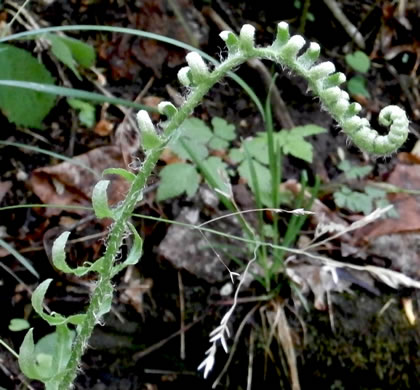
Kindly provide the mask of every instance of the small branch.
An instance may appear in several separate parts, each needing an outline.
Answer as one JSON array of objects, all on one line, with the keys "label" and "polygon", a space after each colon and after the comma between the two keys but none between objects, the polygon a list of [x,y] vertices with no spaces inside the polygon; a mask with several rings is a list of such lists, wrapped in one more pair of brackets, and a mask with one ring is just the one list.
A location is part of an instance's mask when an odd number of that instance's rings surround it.
[{"label": "small branch", "polygon": [[186,21],[177,1],[178,0],[168,0],[168,3],[172,9],[177,19],[182,26],[187,36],[189,41],[192,46],[197,47],[199,46],[199,42],[198,40],[192,31],[187,21]]},{"label": "small branch", "polygon": [[250,333],[249,344],[249,358],[248,365],[247,386],[247,390],[252,390],[252,384],[253,368],[254,356],[255,342],[255,338],[254,329],[251,329]]},{"label": "small branch", "polygon": [[179,289],[180,311],[180,358],[181,360],[185,360],[186,356],[185,349],[185,304],[184,287],[183,285],[181,271],[178,271],[178,283]]},{"label": "small branch", "polygon": [[365,44],[364,39],[360,32],[356,28],[347,17],[341,9],[335,0],[324,0],[324,2],[328,7],[335,17],[341,24],[344,29],[351,38],[361,49],[365,49]]},{"label": "small branch", "polygon": [[19,358],[19,355],[7,344],[2,340],[0,338],[0,345],[1,345],[5,348],[17,359]]},{"label": "small branch", "polygon": [[311,0],[305,0],[304,3],[302,10],[301,19],[300,17],[300,22],[298,30],[300,34],[304,34],[305,30],[306,23],[308,15],[309,8],[310,6]]},{"label": "small branch", "polygon": [[[133,360],[135,361],[139,360],[143,358],[149,354],[161,348],[168,342],[181,334],[181,329],[180,329],[168,337],[156,343],[142,351],[137,352],[133,356]],[[208,315],[206,313],[195,320],[191,323],[183,327],[184,334],[186,332],[192,327],[198,323],[202,320]]]}]

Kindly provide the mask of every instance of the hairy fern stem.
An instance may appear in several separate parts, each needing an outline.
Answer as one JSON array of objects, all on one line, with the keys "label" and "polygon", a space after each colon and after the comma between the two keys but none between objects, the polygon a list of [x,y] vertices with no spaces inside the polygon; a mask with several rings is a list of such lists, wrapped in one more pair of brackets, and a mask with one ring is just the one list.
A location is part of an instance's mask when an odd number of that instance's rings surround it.
[{"label": "hairy fern stem", "polygon": [[[112,277],[127,265],[136,263],[141,256],[142,240],[129,221],[131,215],[160,156],[162,150],[172,138],[178,136],[183,122],[201,102],[209,89],[229,72],[251,58],[259,58],[268,59],[288,68],[305,79],[313,93],[321,100],[323,106],[341,126],[343,130],[356,145],[367,152],[375,154],[388,154],[393,152],[404,143],[408,134],[408,120],[404,111],[396,106],[384,107],[379,117],[380,123],[391,127],[389,133],[383,137],[371,128],[369,122],[357,115],[362,108],[358,103],[349,103],[349,95],[338,87],[346,81],[345,74],[335,72],[335,66],[329,61],[316,64],[320,53],[320,46],[312,42],[304,53],[300,53],[306,42],[300,35],[290,37],[288,25],[282,21],[278,26],[276,39],[271,46],[264,48],[254,47],[254,26],[244,25],[238,38],[234,33],[225,31],[220,34],[228,49],[228,57],[211,72],[198,53],[189,53],[186,58],[189,66],[182,69],[178,73],[179,81],[191,91],[182,107],[178,109],[169,102],[160,103],[158,110],[169,118],[159,131],[155,128],[146,111],[140,111],[137,117],[142,137],[142,146],[146,154],[145,160],[138,174],[120,169],[111,170],[131,182],[131,187],[121,206],[111,209],[108,204],[107,193],[108,180],[101,180],[95,187],[91,198],[97,218],[110,218],[114,220],[108,239],[105,255],[94,263],[72,269],[66,264],[64,249],[69,233],[63,233],[56,241],[53,247],[53,263],[60,270],[81,276],[89,272],[97,272],[99,277],[86,314],[64,317],[56,313],[48,315],[43,312],[42,302],[50,280],[42,283],[33,294],[33,305],[38,314],[52,325],[61,327],[63,338],[71,343],[71,356],[56,363],[56,371],[49,376],[40,373],[34,359],[30,357],[34,352],[34,343],[31,329],[25,338],[20,350],[19,363],[24,374],[32,379],[42,380],[49,390],[65,390],[71,388],[76,377],[82,356],[95,325],[100,322],[101,317],[110,310],[113,292]],[[122,245],[125,234],[131,231],[134,237],[134,244],[126,260],[117,264],[116,259]],[[72,338],[67,328],[67,324],[77,325],[77,335],[72,345]]]}]

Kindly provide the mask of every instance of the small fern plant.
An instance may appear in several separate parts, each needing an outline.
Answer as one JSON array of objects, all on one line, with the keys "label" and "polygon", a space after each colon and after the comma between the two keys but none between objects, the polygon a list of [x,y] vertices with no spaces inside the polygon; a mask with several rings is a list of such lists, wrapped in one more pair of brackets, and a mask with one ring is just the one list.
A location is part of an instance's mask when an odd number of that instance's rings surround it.
[{"label": "small fern plant", "polygon": [[[277,36],[270,47],[256,47],[254,41],[255,28],[244,24],[238,36],[227,30],[220,34],[228,49],[228,57],[211,71],[198,53],[192,52],[186,56],[188,66],[181,69],[177,75],[181,84],[189,89],[189,93],[183,105],[178,109],[169,102],[159,103],[159,111],[168,118],[157,130],[146,111],[140,111],[137,116],[145,158],[137,173],[122,169],[108,169],[103,174],[119,174],[132,185],[121,204],[113,208],[109,207],[107,196],[108,180],[102,180],[97,183],[92,193],[92,204],[97,218],[109,218],[113,220],[107,240],[105,253],[99,260],[73,269],[68,266],[65,259],[65,246],[70,232],[63,232],[55,242],[52,249],[53,263],[58,270],[82,276],[89,272],[96,272],[98,276],[86,313],[66,317],[56,313],[46,314],[43,308],[43,301],[51,279],[43,281],[33,293],[32,304],[37,314],[55,328],[54,357],[48,361],[37,358],[32,328],[26,335],[19,351],[19,363],[23,372],[28,378],[42,381],[48,390],[63,390],[72,388],[85,350],[94,327],[111,308],[114,287],[112,283],[113,277],[128,265],[134,264],[140,259],[142,252],[142,240],[129,219],[161,154],[164,147],[175,137],[179,136],[180,126],[202,100],[211,87],[218,82],[230,71],[251,58],[268,59],[294,72],[304,78],[315,96],[319,97],[323,107],[338,123],[351,140],[362,150],[377,155],[389,154],[397,150],[407,139],[409,121],[404,111],[396,106],[387,106],[380,112],[379,123],[391,127],[387,135],[381,135],[370,127],[369,121],[358,116],[362,106],[356,103],[350,103],[348,94],[338,87],[347,80],[343,73],[335,72],[335,66],[329,61],[317,63],[320,53],[320,46],[316,43],[310,43],[307,49],[302,53],[305,43],[304,38],[298,35],[290,36],[288,23],[280,22],[277,29]],[[133,235],[133,245],[124,261],[119,260],[121,248],[127,235]]]}]

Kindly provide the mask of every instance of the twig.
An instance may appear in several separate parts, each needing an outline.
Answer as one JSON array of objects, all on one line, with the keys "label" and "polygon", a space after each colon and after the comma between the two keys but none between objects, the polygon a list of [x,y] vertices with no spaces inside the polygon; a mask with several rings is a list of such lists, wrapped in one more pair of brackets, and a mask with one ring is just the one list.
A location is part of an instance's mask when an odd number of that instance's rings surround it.
[{"label": "twig", "polygon": [[185,360],[186,356],[185,351],[185,303],[184,288],[182,280],[182,276],[180,271],[178,271],[178,284],[179,288],[180,310],[180,358],[181,360]]},{"label": "twig", "polygon": [[378,314],[378,317],[381,317],[385,312],[393,303],[397,303],[395,299],[393,298],[392,298],[388,300],[381,309]]},{"label": "twig", "polygon": [[226,336],[230,336],[229,322],[235,310],[237,303],[238,295],[243,284],[249,271],[250,266],[257,260],[257,252],[260,245],[256,245],[254,250],[254,254],[253,258],[249,261],[243,273],[240,277],[240,281],[236,289],[234,296],[234,300],[233,304],[230,309],[226,312],[221,321],[219,326],[213,330],[210,334],[210,340],[211,346],[205,353],[206,357],[201,363],[198,367],[198,370],[204,369],[204,378],[206,378],[211,370],[212,370],[215,362],[215,358],[217,350],[217,345],[219,340],[225,352],[228,353],[228,348],[226,340]]},{"label": "twig", "polygon": [[324,2],[328,7],[335,17],[341,24],[344,29],[347,33],[361,49],[365,49],[365,44],[364,39],[360,32],[357,29],[350,21],[341,9],[335,0],[324,0]]},{"label": "twig", "polygon": [[[36,30],[40,28],[38,24],[32,16],[30,12],[24,8],[26,3],[22,6],[17,4],[11,0],[8,0],[4,3],[9,5],[17,10],[17,12],[9,11],[9,12],[13,17],[12,21],[16,20],[29,31],[32,29]],[[46,50],[49,45],[45,39],[40,38],[36,40],[37,47],[41,50]],[[23,16],[26,20],[26,22],[20,17]],[[9,27],[11,26],[11,22],[8,26]]]},{"label": "twig", "polygon": [[17,359],[19,358],[19,355],[6,343],[2,340],[0,338],[0,345],[1,345],[5,348]]},{"label": "twig", "polygon": [[278,338],[283,348],[289,367],[291,379],[292,386],[292,390],[300,390],[300,386],[296,361],[296,356],[291,334],[290,328],[288,324],[286,316],[282,304],[276,304],[276,312],[275,323],[272,327],[277,327],[277,332]]},{"label": "twig", "polygon": [[[0,359],[0,368],[6,376],[7,376],[12,380],[16,379],[15,378],[15,376],[3,363],[3,359]],[[35,390],[27,381],[25,377],[21,374],[19,374],[16,378],[22,383],[25,385],[28,390]]]},{"label": "twig", "polygon": [[[131,117],[132,110],[126,108],[120,105],[117,105],[117,107],[124,115],[128,120],[133,128],[136,128],[136,124],[134,119]],[[90,80],[99,91],[103,94],[108,97],[116,97],[97,81],[93,80]],[[99,71],[95,68],[91,68],[91,69],[95,74],[100,75]]]},{"label": "twig", "polygon": [[330,322],[331,329],[333,334],[335,334],[336,333],[335,328],[334,311],[332,303],[331,294],[329,290],[326,291],[326,292],[328,307],[328,311]]},{"label": "twig", "polygon": [[302,10],[301,19],[300,17],[300,22],[298,30],[300,34],[304,34],[305,30],[306,23],[308,14],[308,11],[310,6],[311,0],[305,0],[304,3]]},{"label": "twig", "polygon": [[[133,360],[135,361],[139,360],[143,358],[147,355],[159,349],[165,345],[168,342],[174,338],[180,335],[182,330],[180,329],[171,335],[164,339],[163,339],[149,347],[144,350],[138,352],[133,355]],[[185,326],[184,327],[183,331],[185,332],[205,318],[207,315],[207,313],[201,316],[189,324]]]},{"label": "twig", "polygon": [[250,334],[249,345],[250,343],[249,352],[248,370],[247,381],[247,390],[251,390],[252,388],[252,383],[253,363],[254,359],[255,339],[254,330],[255,329],[251,328]]},{"label": "twig", "polygon": [[177,1],[178,0],[168,0],[168,3],[172,9],[177,19],[182,26],[192,46],[197,47],[199,46],[199,42],[198,40],[192,31],[181,10]]},{"label": "twig", "polygon": [[[420,111],[418,101],[414,96],[418,89],[415,87],[415,83],[413,83],[413,90],[414,94],[411,92],[408,80],[407,81],[407,76],[401,75],[398,72],[391,64],[387,63],[386,66],[387,69],[400,85],[401,89],[406,97],[412,111],[412,112],[416,119],[420,118]],[[420,51],[417,57],[417,63],[420,58]]]},{"label": "twig", "polygon": [[145,368],[144,371],[145,374],[164,375],[177,375],[175,376],[182,375],[187,375],[196,376],[196,372],[194,371],[175,371],[159,369]]},{"label": "twig", "polygon": [[23,286],[30,296],[31,296],[33,292],[31,288],[21,279],[8,267],[2,262],[0,262],[0,267],[2,268],[14,278]]}]

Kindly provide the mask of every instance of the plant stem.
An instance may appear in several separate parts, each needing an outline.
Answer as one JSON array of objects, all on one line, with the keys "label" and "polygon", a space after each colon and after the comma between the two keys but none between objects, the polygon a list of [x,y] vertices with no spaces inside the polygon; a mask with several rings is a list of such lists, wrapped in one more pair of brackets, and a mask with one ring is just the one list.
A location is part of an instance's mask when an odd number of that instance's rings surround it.
[{"label": "plant stem", "polygon": [[129,192],[122,206],[122,210],[120,216],[116,221],[112,228],[104,257],[103,269],[99,280],[92,295],[89,307],[87,311],[85,320],[80,326],[79,331],[73,346],[71,356],[66,369],[66,373],[60,383],[59,390],[66,390],[71,388],[72,384],[76,377],[79,363],[95,325],[99,320],[109,295],[113,293],[111,282],[113,264],[122,244],[123,236],[126,230],[126,223],[131,215],[144,188],[147,180],[154,168],[158,160],[161,153],[161,148],[153,150],[147,155],[141,170],[133,182]]},{"label": "plant stem", "polygon": [[[76,377],[78,366],[91,334],[95,325],[99,320],[102,314],[102,309],[113,290],[111,283],[113,264],[122,244],[122,240],[126,229],[126,224],[131,215],[144,188],[148,178],[152,172],[160,156],[162,148],[160,147],[150,151],[146,156],[146,158],[140,171],[133,182],[129,192],[123,203],[120,214],[113,226],[107,244],[101,276],[94,290],[86,315],[84,322],[80,325],[78,333],[72,349],[72,353],[64,375],[59,386],[59,390],[66,390],[71,388],[72,384]],[[226,61],[218,66],[211,74],[207,82],[201,84],[194,89],[185,103],[171,120],[165,130],[165,135],[169,138],[176,130],[198,104],[200,104],[204,96],[214,84],[218,82],[228,71],[244,62],[247,58],[243,55],[239,55]]]},{"label": "plant stem", "polygon": [[0,345],[1,345],[5,348],[17,359],[19,358],[19,355],[7,344],[2,340],[0,338]]},{"label": "plant stem", "polygon": [[[59,390],[69,390],[76,377],[79,364],[94,327],[103,315],[109,311],[112,299],[113,289],[111,282],[114,269],[114,262],[120,250],[127,227],[127,223],[161,154],[163,148],[176,134],[179,127],[201,101],[210,88],[234,68],[253,57],[266,58],[288,67],[306,79],[315,95],[319,96],[325,107],[338,122],[358,146],[374,153],[390,153],[404,142],[408,133],[408,120],[402,110],[394,106],[387,107],[381,113],[379,121],[392,127],[388,136],[379,136],[377,132],[371,129],[368,122],[356,116],[361,107],[348,104],[348,94],[343,95],[337,85],[346,79],[338,74],[329,78],[330,87],[323,82],[335,69],[332,63],[323,63],[312,67],[312,62],[316,61],[319,52],[314,45],[310,46],[308,57],[303,57],[304,61],[299,61],[296,56],[305,43],[302,37],[296,36],[289,39],[287,23],[279,23],[278,37],[273,46],[266,48],[255,48],[253,39],[254,29],[251,25],[243,26],[236,50],[235,48],[235,37],[223,35],[231,50],[227,59],[210,72],[196,53],[189,56],[190,71],[195,85],[184,104],[171,118],[164,131],[164,140],[155,147],[146,152],[146,158],[139,172],[136,176],[122,205],[113,214],[114,222],[108,239],[99,279],[94,291],[83,323],[78,326],[78,333],[72,348],[71,356],[58,387]],[[155,131],[151,120],[140,113],[139,126],[143,120],[145,134]],[[337,106],[337,99],[345,100],[341,105]],[[272,172],[278,176],[274,168],[273,161],[271,164]],[[271,148],[271,154],[273,158],[276,150]],[[276,203],[277,198],[275,193],[272,200]],[[310,66],[304,62],[310,60]],[[190,84],[188,79],[184,84]]]}]

